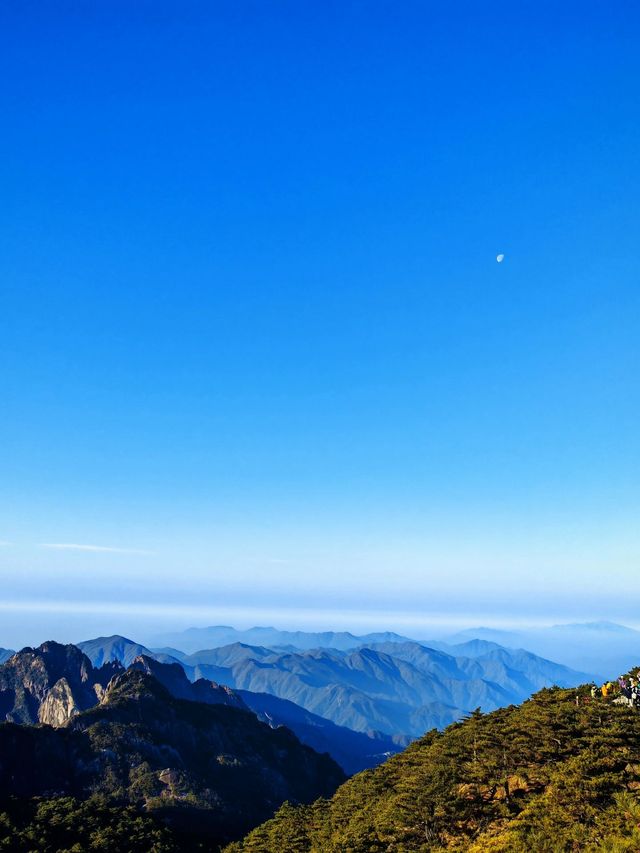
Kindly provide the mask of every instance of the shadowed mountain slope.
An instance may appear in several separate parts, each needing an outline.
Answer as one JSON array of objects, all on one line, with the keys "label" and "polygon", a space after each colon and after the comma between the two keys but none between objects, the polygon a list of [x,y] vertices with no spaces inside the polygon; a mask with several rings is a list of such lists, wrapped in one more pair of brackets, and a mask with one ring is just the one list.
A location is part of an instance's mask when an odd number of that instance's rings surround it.
[{"label": "shadowed mountain slope", "polygon": [[226,704],[252,711],[261,720],[273,728],[285,726],[291,729],[300,741],[320,753],[328,753],[349,775],[374,766],[400,750],[391,739],[383,735],[369,736],[344,727],[337,726],[330,721],[309,712],[293,703],[267,694],[232,690],[201,678],[192,683],[178,664],[165,664],[141,655],[133,661],[130,668],[146,672],[157,678],[174,697],[211,704]]},{"label": "shadowed mountain slope", "polygon": [[194,682],[190,681],[181,665],[177,663],[163,663],[145,655],[140,655],[132,661],[129,669],[144,672],[155,677],[171,694],[175,698],[207,704],[222,704],[248,711],[248,707],[238,693],[225,686],[221,686],[210,680],[204,679],[199,679]]},{"label": "shadowed mountain slope", "polygon": [[210,836],[211,842],[234,838],[269,815],[286,799],[304,803],[332,793],[345,776],[335,762],[303,745],[287,728],[271,729],[248,711],[219,704],[211,705],[174,698],[160,682],[148,673],[132,668],[113,679],[99,706],[73,717],[64,728],[18,726],[8,723],[0,725],[0,789],[4,795],[27,797],[65,794],[82,799],[96,792],[117,798],[178,825],[186,823]]},{"label": "shadowed mountain slope", "polygon": [[336,724],[320,716],[310,712],[292,702],[264,693],[257,693],[241,690],[236,692],[260,719],[274,727],[285,725],[292,730],[301,741],[321,753],[326,752],[350,775],[375,766],[401,749],[391,737],[378,733],[365,734]]}]

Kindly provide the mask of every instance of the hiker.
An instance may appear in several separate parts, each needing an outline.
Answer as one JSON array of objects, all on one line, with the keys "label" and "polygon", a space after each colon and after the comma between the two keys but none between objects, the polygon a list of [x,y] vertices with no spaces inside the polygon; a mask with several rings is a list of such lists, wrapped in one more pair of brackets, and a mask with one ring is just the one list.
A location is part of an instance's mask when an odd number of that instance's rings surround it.
[{"label": "hiker", "polygon": [[609,690],[609,686],[606,682],[602,685],[601,689],[601,693],[603,698],[607,698]]},{"label": "hiker", "polygon": [[597,694],[597,688],[595,683],[593,683],[591,687],[591,696],[595,701]]}]

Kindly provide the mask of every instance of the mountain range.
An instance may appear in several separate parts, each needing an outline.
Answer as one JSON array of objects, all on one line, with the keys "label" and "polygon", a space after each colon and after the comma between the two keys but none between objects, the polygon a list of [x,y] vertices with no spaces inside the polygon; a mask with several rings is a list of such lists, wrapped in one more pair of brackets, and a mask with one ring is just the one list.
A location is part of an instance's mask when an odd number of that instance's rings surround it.
[{"label": "mountain range", "polygon": [[[205,836],[213,845],[239,837],[261,818],[266,820],[285,799],[305,803],[330,794],[345,777],[338,765],[329,757],[304,746],[287,727],[272,728],[259,721],[234,695],[224,692],[229,701],[216,701],[215,686],[201,688],[189,682],[180,668],[167,673],[165,665],[140,657],[126,670],[111,662],[102,665],[117,671],[90,710],[81,710],[76,697],[87,694],[103,675],[103,668],[94,671],[88,659],[76,647],[47,643],[38,649],[25,649],[0,667],[3,699],[10,698],[14,716],[19,716],[23,725],[7,722],[0,724],[0,797],[71,797],[82,800],[98,794],[116,799],[123,805],[132,805],[171,824]],[[44,688],[59,673],[62,660],[69,662],[63,677],[76,705],[62,725],[26,725],[29,713],[42,720],[34,705],[45,707],[59,680],[45,693]],[[171,692],[184,690],[189,698],[178,698]],[[156,677],[159,668],[171,690]]]},{"label": "mountain range", "polygon": [[[128,661],[128,668],[144,672],[156,678],[175,698],[208,704],[222,704],[252,712],[271,728],[288,727],[304,743],[319,753],[328,753],[349,775],[374,766],[400,750],[392,738],[379,734],[369,736],[335,724],[288,701],[266,694],[232,690],[203,678],[190,682],[181,664],[160,662],[142,646],[122,637],[105,638],[104,648]],[[100,702],[111,679],[126,670],[119,657],[108,659],[97,640],[87,644],[101,665],[97,666],[76,646],[47,642],[37,649],[27,648],[12,656],[0,669],[0,719],[30,725],[41,723],[62,727],[76,714],[94,707]],[[132,649],[142,653],[132,658]]]},{"label": "mountain range", "polygon": [[600,621],[528,627],[509,630],[487,627],[477,627],[434,638],[425,633],[409,638],[393,632],[382,632],[358,636],[349,632],[320,632],[284,631],[271,627],[255,627],[242,631],[226,626],[213,626],[205,628],[193,628],[156,637],[151,644],[154,649],[174,657],[189,656],[202,650],[239,643],[283,651],[310,650],[317,648],[330,648],[346,651],[379,643],[414,641],[431,648],[442,650],[454,656],[475,656],[467,644],[479,640],[492,642],[502,647],[514,649],[522,648],[581,672],[593,673],[598,680],[604,680],[612,672],[626,671],[640,658],[640,631],[612,622]]},{"label": "mountain range", "polygon": [[212,648],[239,643],[274,648],[291,647],[299,649],[310,649],[322,647],[347,650],[377,642],[405,641],[409,639],[393,632],[379,632],[358,636],[348,632],[335,632],[331,631],[317,632],[293,631],[280,630],[273,627],[255,627],[244,630],[238,630],[229,626],[210,626],[202,628],[190,628],[180,632],[161,635],[154,639],[154,647],[169,647],[165,649],[171,654],[177,649],[190,654],[202,649]]},{"label": "mountain range", "polygon": [[514,648],[524,648],[544,657],[551,658],[572,668],[593,673],[599,681],[605,680],[613,672],[623,672],[636,665],[640,657],[640,632],[630,627],[607,621],[561,624],[545,627],[535,627],[516,630],[503,630],[484,627],[470,628],[445,638],[446,642],[432,642],[432,646],[448,650],[449,646],[479,639]]},{"label": "mountain range", "polygon": [[285,726],[295,733],[301,742],[311,747],[318,753],[328,753],[349,775],[374,766],[400,750],[392,739],[381,734],[366,735],[335,724],[328,720],[309,712],[292,702],[264,693],[232,690],[203,678],[190,682],[181,666],[176,663],[163,663],[143,654],[133,660],[129,668],[143,671],[153,676],[168,689],[174,697],[214,704],[228,704],[251,711],[263,722],[274,728]]},{"label": "mountain range", "polygon": [[[0,846],[29,851],[38,837],[44,850],[63,850],[99,834],[111,851],[211,851],[230,842],[229,853],[299,851],[311,853],[412,849],[537,850],[535,838],[506,825],[512,817],[547,808],[559,779],[567,785],[575,764],[582,779],[607,779],[603,803],[615,811],[618,794],[640,789],[640,757],[619,727],[631,711],[592,700],[588,688],[575,688],[590,676],[521,649],[508,648],[487,637],[453,637],[430,646],[392,634],[370,636],[367,644],[346,648],[296,648],[292,643],[271,647],[237,642],[192,652],[172,647],[151,648],[116,634],[65,646],[52,641],[11,654],[0,666],[0,768]],[[341,633],[345,645],[361,638]],[[628,761],[621,776],[622,752]],[[580,801],[582,788],[570,795]]]},{"label": "mountain range", "polygon": [[541,687],[550,685],[571,686],[590,680],[590,676],[521,650],[508,649],[485,641],[475,641],[454,647],[456,655],[393,635],[393,641],[375,642],[351,650],[329,649],[283,650],[237,643],[187,654],[176,649],[152,651],[119,637],[100,638],[78,644],[96,664],[108,660],[118,660],[124,663],[141,653],[165,662],[179,663],[191,680],[206,678],[238,690],[269,695],[292,702],[311,713],[358,732],[383,733],[403,745],[431,728],[442,728],[477,707],[487,711],[522,700]]}]

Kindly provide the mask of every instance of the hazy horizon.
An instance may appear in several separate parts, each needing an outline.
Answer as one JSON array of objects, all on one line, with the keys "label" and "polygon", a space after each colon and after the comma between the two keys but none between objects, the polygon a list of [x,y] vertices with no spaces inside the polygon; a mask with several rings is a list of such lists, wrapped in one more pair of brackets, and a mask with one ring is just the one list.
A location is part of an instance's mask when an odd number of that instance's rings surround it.
[{"label": "hazy horizon", "polygon": [[444,639],[459,632],[483,628],[509,632],[523,632],[563,625],[578,625],[586,623],[607,622],[640,631],[640,621],[617,619],[603,619],[594,614],[585,616],[580,614],[522,618],[496,617],[483,612],[452,615],[416,611],[390,612],[371,610],[327,610],[320,607],[295,610],[233,607],[221,608],[203,606],[181,607],[177,606],[129,605],[92,602],[43,602],[0,603],[0,621],[3,633],[0,639],[0,647],[18,649],[51,640],[66,643],[74,643],[100,636],[121,635],[144,645],[157,645],[157,637],[191,628],[223,626],[244,630],[259,626],[286,631],[320,632],[327,631],[345,631],[357,635],[377,632],[392,631],[419,641]]}]

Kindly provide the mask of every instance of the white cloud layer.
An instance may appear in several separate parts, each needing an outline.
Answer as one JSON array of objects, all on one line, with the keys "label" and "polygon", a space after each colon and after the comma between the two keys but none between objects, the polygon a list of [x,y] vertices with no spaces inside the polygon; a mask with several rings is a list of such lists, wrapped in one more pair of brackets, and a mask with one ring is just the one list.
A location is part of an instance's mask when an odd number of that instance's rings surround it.
[{"label": "white cloud layer", "polygon": [[146,554],[150,552],[137,549],[123,548],[89,544],[65,543],[42,543],[40,547],[58,550],[66,550],[88,552],[131,554]]}]

